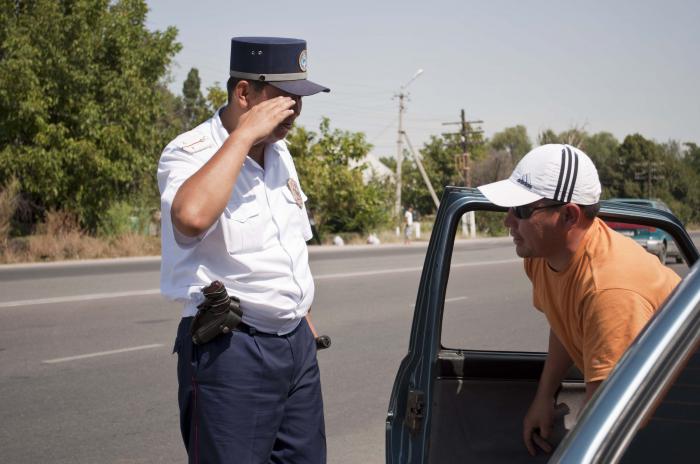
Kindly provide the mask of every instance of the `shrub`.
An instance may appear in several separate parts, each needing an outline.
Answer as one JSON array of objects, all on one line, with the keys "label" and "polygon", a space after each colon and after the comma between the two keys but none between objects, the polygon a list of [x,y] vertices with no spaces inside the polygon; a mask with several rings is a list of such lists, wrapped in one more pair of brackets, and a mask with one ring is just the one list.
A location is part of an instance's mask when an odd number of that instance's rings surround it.
[{"label": "shrub", "polygon": [[19,182],[16,178],[12,178],[2,190],[0,190],[0,247],[5,247],[11,231],[11,221],[17,207],[19,190]]},{"label": "shrub", "polygon": [[131,229],[131,224],[132,208],[127,202],[115,202],[105,212],[98,229],[98,235],[105,237],[110,237],[119,236],[128,233]]}]

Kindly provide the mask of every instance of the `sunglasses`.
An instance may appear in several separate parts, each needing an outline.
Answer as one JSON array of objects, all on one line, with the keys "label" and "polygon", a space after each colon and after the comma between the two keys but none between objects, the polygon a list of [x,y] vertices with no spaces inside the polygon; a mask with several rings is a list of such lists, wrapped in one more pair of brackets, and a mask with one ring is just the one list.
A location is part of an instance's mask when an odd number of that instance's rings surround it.
[{"label": "sunglasses", "polygon": [[532,206],[526,205],[514,207],[509,208],[509,209],[517,219],[529,219],[536,210],[561,207],[567,203],[556,203],[542,206]]}]

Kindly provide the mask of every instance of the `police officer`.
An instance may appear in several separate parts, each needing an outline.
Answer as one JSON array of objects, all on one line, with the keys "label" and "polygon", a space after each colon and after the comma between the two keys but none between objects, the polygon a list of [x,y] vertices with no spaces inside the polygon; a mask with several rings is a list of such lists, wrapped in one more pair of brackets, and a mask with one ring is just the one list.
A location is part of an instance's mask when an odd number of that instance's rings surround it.
[{"label": "police officer", "polygon": [[[292,158],[283,140],[301,111],[302,97],[330,90],[307,80],[307,52],[304,40],[266,37],[240,37],[231,39],[230,79],[227,84],[228,102],[207,121],[174,139],[163,151],[158,169],[162,216],[162,248],[161,291],[167,298],[183,302],[184,308],[175,343],[178,360],[179,399],[181,431],[191,463],[325,462],[326,452],[322,399],[314,338],[306,318],[314,296],[314,285],[308,263],[306,243],[312,236],[303,193]],[[202,300],[202,288],[217,280],[224,284],[229,294],[239,298],[244,321],[231,332],[219,334],[210,342],[194,345],[189,328]]]}]

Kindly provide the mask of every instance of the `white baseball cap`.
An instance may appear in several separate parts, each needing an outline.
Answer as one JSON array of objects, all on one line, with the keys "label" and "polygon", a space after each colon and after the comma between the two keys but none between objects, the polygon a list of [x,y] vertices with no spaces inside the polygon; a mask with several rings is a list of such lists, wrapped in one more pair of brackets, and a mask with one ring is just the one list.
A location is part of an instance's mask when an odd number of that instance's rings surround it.
[{"label": "white baseball cap", "polygon": [[571,202],[582,205],[591,205],[599,202],[601,187],[597,171],[591,159],[582,151],[570,145],[554,144],[546,144],[533,149],[522,158],[508,179],[477,187],[488,200],[499,206],[512,207],[529,204],[544,198],[567,203]]}]

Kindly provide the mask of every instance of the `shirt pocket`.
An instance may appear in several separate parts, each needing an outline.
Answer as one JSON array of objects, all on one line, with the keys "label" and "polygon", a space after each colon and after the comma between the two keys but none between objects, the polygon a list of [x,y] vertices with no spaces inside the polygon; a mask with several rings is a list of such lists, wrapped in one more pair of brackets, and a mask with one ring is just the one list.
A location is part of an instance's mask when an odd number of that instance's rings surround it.
[{"label": "shirt pocket", "polygon": [[284,187],[282,194],[286,202],[287,215],[289,213],[289,226],[300,233],[303,237],[304,241],[309,241],[312,237],[312,233],[304,204],[307,199],[306,195],[300,190],[302,202],[301,208],[297,203],[293,195],[288,187]]},{"label": "shirt pocket", "polygon": [[254,197],[252,200],[240,202],[229,202],[224,210],[224,216],[222,228],[227,251],[231,254],[256,251],[262,249],[263,245],[263,233],[261,219],[261,210]]}]

